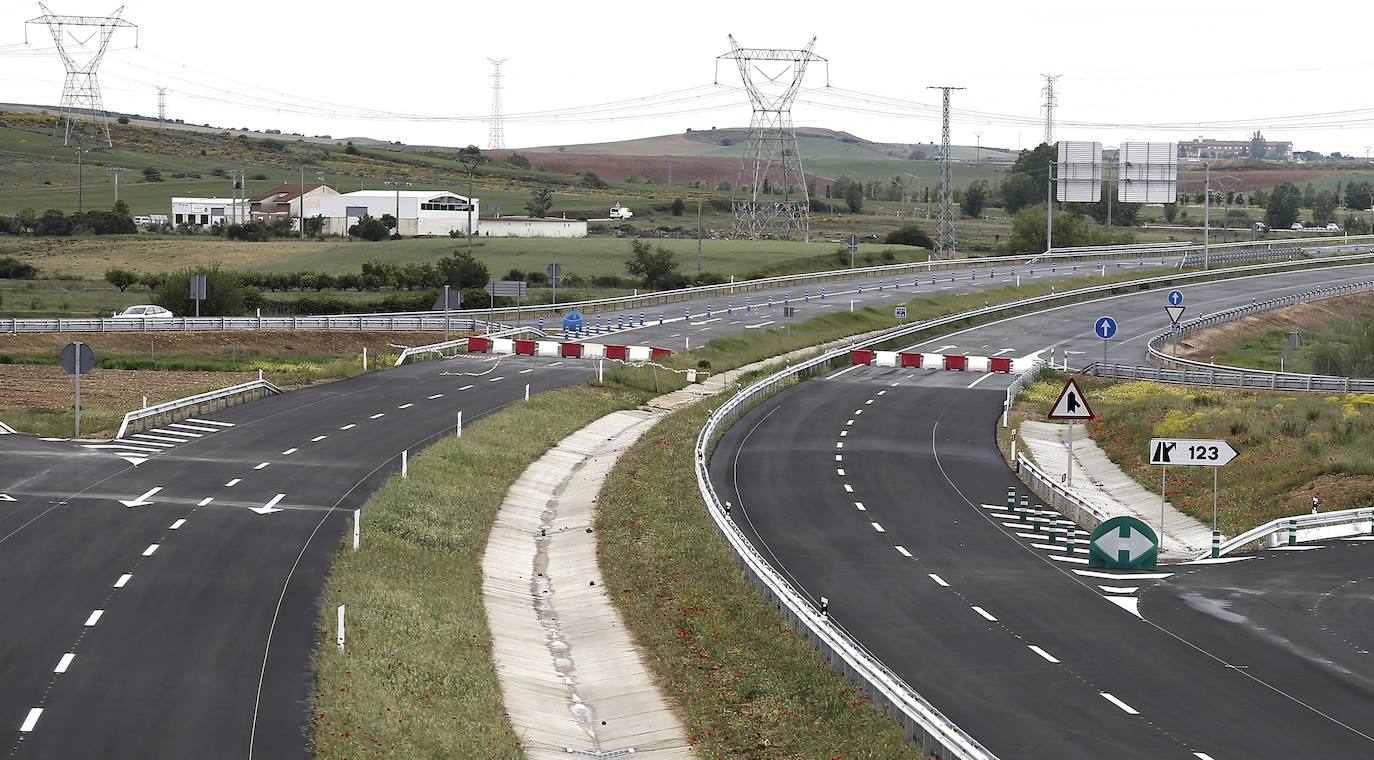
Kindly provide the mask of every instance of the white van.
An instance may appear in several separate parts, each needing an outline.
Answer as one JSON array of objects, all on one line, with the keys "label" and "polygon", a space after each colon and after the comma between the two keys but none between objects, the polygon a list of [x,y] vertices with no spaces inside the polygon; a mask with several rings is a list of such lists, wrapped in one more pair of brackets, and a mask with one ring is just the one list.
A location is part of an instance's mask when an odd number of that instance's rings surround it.
[{"label": "white van", "polygon": [[618,202],[610,208],[610,218],[615,219],[628,219],[633,217],[633,212],[627,207],[621,206]]}]

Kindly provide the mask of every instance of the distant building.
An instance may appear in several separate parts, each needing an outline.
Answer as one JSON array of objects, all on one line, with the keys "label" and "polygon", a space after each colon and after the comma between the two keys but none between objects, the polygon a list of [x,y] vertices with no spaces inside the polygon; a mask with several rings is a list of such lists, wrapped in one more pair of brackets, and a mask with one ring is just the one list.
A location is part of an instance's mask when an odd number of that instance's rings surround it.
[{"label": "distant building", "polygon": [[300,184],[284,183],[252,197],[250,211],[252,219],[269,223],[285,218],[313,217],[322,213],[320,198],[339,195],[338,191],[328,185],[320,184],[305,184],[303,196]]},{"label": "distant building", "polygon": [[244,222],[250,220],[250,202],[246,199],[239,200],[222,198],[196,198],[172,197],[171,220],[172,225],[189,224],[209,227],[218,224],[230,224]]},{"label": "distant building", "polygon": [[485,237],[531,237],[554,238],[575,238],[586,237],[588,233],[588,224],[585,220],[549,217],[539,218],[524,216],[507,216],[482,219],[478,225],[478,235]]},{"label": "distant building", "polygon": [[363,190],[344,194],[320,195],[320,212],[325,219],[324,233],[330,235],[347,235],[349,229],[365,216],[379,219],[384,215],[394,215],[398,221],[398,233],[403,236],[448,236],[452,231],[464,236],[468,230],[468,219],[477,227],[481,199],[472,199],[445,191],[405,191]]},{"label": "distant building", "polygon": [[[1200,137],[1194,140],[1180,142],[1178,146],[1180,158],[1231,158],[1250,157],[1254,140],[1222,140]],[[1293,151],[1293,143],[1288,141],[1271,141],[1260,139],[1265,148],[1264,158],[1272,160],[1291,160]]]}]

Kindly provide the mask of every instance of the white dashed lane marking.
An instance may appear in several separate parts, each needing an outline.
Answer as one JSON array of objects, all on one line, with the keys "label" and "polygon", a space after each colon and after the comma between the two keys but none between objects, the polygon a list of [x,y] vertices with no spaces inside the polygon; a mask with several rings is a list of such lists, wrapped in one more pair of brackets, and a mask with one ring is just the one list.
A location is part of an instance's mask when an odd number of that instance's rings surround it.
[{"label": "white dashed lane marking", "polygon": [[866,511],[866,507],[863,503],[859,501],[855,501],[854,504],[858,511]]},{"label": "white dashed lane marking", "polygon": [[404,409],[412,407],[415,404],[411,403],[407,403],[396,407],[399,409]]},{"label": "white dashed lane marking", "polygon": [[473,385],[466,385],[461,387],[457,390],[462,391],[467,390],[472,388],[476,386]]},{"label": "white dashed lane marking", "polygon": [[298,451],[298,448],[293,447],[287,449],[282,452],[282,455],[290,455]]},{"label": "white dashed lane marking", "polygon": [[384,413],[377,413],[370,416],[369,419],[375,420],[384,416]]},{"label": "white dashed lane marking", "polygon": [[1100,692],[1101,696],[1128,714],[1133,715],[1139,715],[1139,712],[1113,695],[1107,692]]},{"label": "white dashed lane marking", "polygon": [[206,497],[197,504],[198,507],[202,507],[207,505],[213,501],[213,497]]},{"label": "white dashed lane marking", "polygon": [[169,530],[177,530],[181,527],[186,523],[186,519],[178,519],[173,523],[169,526]]},{"label": "white dashed lane marking", "polygon": [[997,618],[992,615],[982,608],[978,606],[972,606],[973,611],[989,621],[996,622]]},{"label": "white dashed lane marking", "polygon": [[344,426],[340,427],[340,430],[348,430],[353,428],[356,427],[356,423],[351,423]]},{"label": "white dashed lane marking", "polygon": [[1038,646],[1032,645],[1028,645],[1029,649],[1050,663],[1058,664],[1060,661]]},{"label": "white dashed lane marking", "polygon": [[22,733],[32,732],[43,711],[43,708],[32,708],[29,712],[19,730]]},{"label": "white dashed lane marking", "polygon": [[84,625],[88,627],[96,625],[103,614],[103,610],[99,609],[95,609],[88,617]]},{"label": "white dashed lane marking", "polygon": [[894,546],[897,551],[905,557],[912,557],[911,553],[901,545]]},{"label": "white dashed lane marking", "polygon": [[132,575],[127,573],[121,575],[114,584],[114,588],[123,588],[128,582],[132,577]]},{"label": "white dashed lane marking", "polygon": [[262,462],[255,466],[253,470],[261,470],[269,466],[270,462]]},{"label": "white dashed lane marking", "polygon": [[319,435],[311,439],[311,442],[318,442],[327,438],[327,435]]},{"label": "white dashed lane marking", "polygon": [[236,478],[224,483],[225,487],[232,487],[238,484],[242,479]]},{"label": "white dashed lane marking", "polygon": [[871,522],[871,526],[879,533],[885,533],[885,529],[877,522]]},{"label": "white dashed lane marking", "polygon": [[949,584],[938,575],[933,573],[927,574],[934,582],[943,587],[949,587]]},{"label": "white dashed lane marking", "polygon": [[492,378],[487,381],[490,382],[496,382],[504,379],[504,377],[502,376]]},{"label": "white dashed lane marking", "polygon": [[143,551],[142,556],[146,557],[151,556],[157,551],[160,545],[155,543],[150,545]]},{"label": "white dashed lane marking", "polygon": [[435,394],[428,397],[428,400],[432,400],[437,399],[443,397],[444,394],[440,393],[441,394]]},{"label": "white dashed lane marking", "polygon": [[56,673],[65,673],[73,660],[75,655],[69,652],[64,654],[59,661],[53,672]]},{"label": "white dashed lane marking", "polygon": [[845,491],[849,493],[853,493],[853,489],[851,485],[847,484],[843,484],[843,487]]}]

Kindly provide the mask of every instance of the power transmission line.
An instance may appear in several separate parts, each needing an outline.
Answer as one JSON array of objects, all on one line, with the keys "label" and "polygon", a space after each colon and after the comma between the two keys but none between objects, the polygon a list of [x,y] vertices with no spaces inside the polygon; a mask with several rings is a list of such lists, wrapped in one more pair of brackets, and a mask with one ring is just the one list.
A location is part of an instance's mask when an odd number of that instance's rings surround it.
[{"label": "power transmission line", "polygon": [[[30,24],[42,24],[47,27],[66,70],[59,117],[63,130],[63,145],[70,145],[74,135],[79,146],[85,144],[83,131],[74,127],[74,123],[79,115],[94,125],[94,137],[108,148],[112,147],[109,125],[109,116],[104,107],[97,73],[114,34],[119,28],[133,28],[137,36],[137,26],[121,18],[123,5],[107,17],[53,14],[43,3],[38,4],[44,14],[25,23],[25,38]],[[87,48],[85,43],[98,38],[98,48],[82,61],[78,59],[82,54],[69,49],[68,44],[75,41],[75,48]],[[96,32],[83,41],[70,32],[73,27],[94,27]]]},{"label": "power transmission line", "polygon": [[951,144],[950,119],[950,103],[952,91],[966,89],[962,87],[944,86],[927,87],[927,89],[938,89],[942,91],[942,140],[940,152],[940,172],[939,205],[936,245],[936,258],[952,258],[956,249],[955,238],[950,148]]},{"label": "power transmission line", "polygon": [[504,149],[505,143],[502,109],[502,101],[501,66],[507,59],[496,60],[488,58],[487,60],[492,64],[492,91],[491,118],[488,145],[488,149]]}]

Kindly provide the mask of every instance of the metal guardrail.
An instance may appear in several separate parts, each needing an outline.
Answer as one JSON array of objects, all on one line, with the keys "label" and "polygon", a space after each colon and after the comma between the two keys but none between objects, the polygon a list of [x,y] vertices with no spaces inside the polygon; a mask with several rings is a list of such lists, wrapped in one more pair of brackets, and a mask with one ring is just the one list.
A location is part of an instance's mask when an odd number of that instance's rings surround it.
[{"label": "metal guardrail", "polygon": [[[217,408],[225,408],[235,402],[260,398],[270,394],[280,394],[282,389],[263,379],[260,370],[258,379],[226,388],[154,405],[126,413],[115,438],[122,439],[131,428],[151,422],[152,427],[197,413],[207,413]],[[139,426],[137,430],[148,429]]]},{"label": "metal guardrail", "polygon": [[[393,366],[401,366],[408,358],[435,353],[442,354],[443,351],[467,347],[469,337],[461,338],[413,347],[407,347],[401,353]],[[544,333],[533,327],[516,327],[489,333],[488,337],[507,337],[525,333],[529,333],[539,337],[544,337]]]},{"label": "metal guardrail", "polygon": [[[709,456],[715,441],[727,427],[761,400],[800,381],[848,363],[850,350],[890,344],[921,332],[975,318],[1084,296],[1109,293],[1116,289],[1160,285],[1184,280],[1231,279],[1292,267],[1288,262],[1233,267],[1228,270],[1170,275],[1096,286],[1028,298],[898,327],[806,360],[763,378],[736,394],[713,412],[699,434],[694,450],[694,469],[707,512],[739,560],[744,572],[762,593],[847,677],[861,684],[880,703],[899,712],[908,738],[920,740],[925,751],[963,760],[995,760],[996,756],[948,719],[855,638],[818,609],[816,603],[800,591],[763,556],[736,525],[728,509],[716,493],[709,474]],[[1307,265],[1350,264],[1351,257],[1312,259]],[[1353,258],[1374,259],[1374,253]]]},{"label": "metal guardrail", "polygon": [[1309,251],[1299,247],[1286,246],[1275,248],[1238,250],[1228,250],[1209,252],[1190,251],[1180,259],[1179,269],[1213,263],[1229,263],[1239,261],[1253,261],[1278,258],[1284,258],[1290,260],[1311,255]]},{"label": "metal guardrail", "polygon": [[1002,417],[1002,427],[1006,428],[1008,424],[1009,413],[1015,398],[1024,388],[1036,380],[1041,372],[1048,366],[1044,359],[1036,359],[1032,365],[1019,374],[1007,388]]},{"label": "metal guardrail", "polygon": [[1374,280],[1319,289],[1245,305],[1207,315],[1180,325],[1180,330],[1158,333],[1147,342],[1148,358],[1155,366],[1094,362],[1082,371],[1087,374],[1114,379],[1145,380],[1182,384],[1251,389],[1335,392],[1374,392],[1374,379],[1369,379],[1261,370],[1203,362],[1170,355],[1161,349],[1168,341],[1228,322],[1276,309],[1357,293],[1374,291]]},{"label": "metal guardrail", "polygon": [[389,314],[299,316],[281,317],[176,317],[160,319],[78,318],[0,318],[0,331],[14,333],[73,332],[151,332],[312,330],[335,331],[440,331],[447,329],[477,331],[486,329],[487,321],[466,316],[460,317],[453,315],[446,319],[442,312],[414,312]]},{"label": "metal guardrail", "polygon": [[[1278,536],[1290,545],[1297,544],[1299,531],[1338,526],[1353,526],[1352,535],[1360,532],[1359,523],[1367,521],[1371,524],[1364,532],[1374,537],[1374,508],[1357,508],[1336,511],[1279,518],[1245,532],[1225,541],[1220,544],[1219,555],[1223,556],[1237,549]],[[1210,551],[1199,556],[1200,560],[1210,556]]]},{"label": "metal guardrail", "polygon": [[1017,453],[1018,476],[1047,504],[1067,517],[1084,530],[1091,531],[1111,517],[1057,481],[1042,470],[1023,454]]}]

